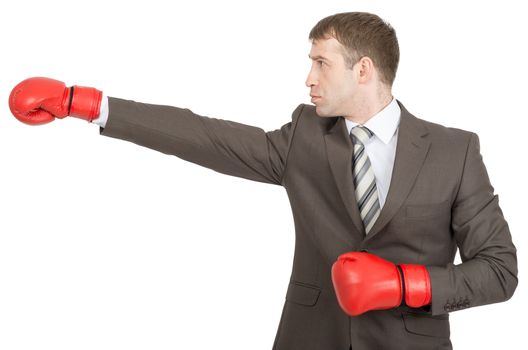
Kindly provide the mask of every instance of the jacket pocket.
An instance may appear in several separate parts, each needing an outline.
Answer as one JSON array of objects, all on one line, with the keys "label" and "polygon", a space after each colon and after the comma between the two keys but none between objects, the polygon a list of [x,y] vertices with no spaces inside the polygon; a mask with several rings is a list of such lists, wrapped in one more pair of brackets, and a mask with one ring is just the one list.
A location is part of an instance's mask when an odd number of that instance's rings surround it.
[{"label": "jacket pocket", "polygon": [[311,306],[315,305],[318,299],[321,292],[320,288],[310,285],[295,281],[291,281],[289,285],[286,297],[286,300],[294,303],[307,306]]},{"label": "jacket pocket", "polygon": [[402,315],[404,322],[406,330],[411,333],[428,336],[435,337],[440,337],[449,338],[450,334],[449,316],[448,314],[437,316],[423,315],[411,313],[407,313],[403,312]]},{"label": "jacket pocket", "polygon": [[428,218],[450,214],[451,209],[450,202],[447,200],[441,203],[416,204],[411,204],[406,206],[405,214],[407,218]]}]

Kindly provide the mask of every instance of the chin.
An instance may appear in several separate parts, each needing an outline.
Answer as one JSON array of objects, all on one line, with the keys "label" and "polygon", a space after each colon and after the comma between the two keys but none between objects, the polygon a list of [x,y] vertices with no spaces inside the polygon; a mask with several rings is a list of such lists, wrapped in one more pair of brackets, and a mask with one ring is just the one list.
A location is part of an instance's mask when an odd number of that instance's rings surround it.
[{"label": "chin", "polygon": [[315,106],[316,112],[316,114],[320,117],[331,117],[336,116],[330,113],[325,109],[320,106]]}]

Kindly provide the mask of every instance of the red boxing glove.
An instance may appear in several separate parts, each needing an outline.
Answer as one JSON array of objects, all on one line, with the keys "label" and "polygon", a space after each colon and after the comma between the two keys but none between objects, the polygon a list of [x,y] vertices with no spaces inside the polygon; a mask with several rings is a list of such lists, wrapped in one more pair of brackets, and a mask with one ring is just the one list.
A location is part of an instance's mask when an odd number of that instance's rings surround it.
[{"label": "red boxing glove", "polygon": [[[418,308],[431,303],[432,294],[429,275],[425,266],[406,264],[396,265],[375,255],[364,252],[349,252],[339,256],[337,260],[332,267],[332,279],[338,301],[342,309],[350,316],[356,316],[371,310],[378,310],[394,308],[400,306],[403,299],[409,307]],[[398,270],[398,265],[402,272]]]},{"label": "red boxing glove", "polygon": [[12,113],[17,119],[27,124],[34,125],[44,124],[52,121],[56,118],[63,118],[67,116],[71,116],[83,119],[90,122],[98,117],[102,98],[102,92],[94,88],[78,86],[66,87],[64,83],[60,81],[48,78],[40,77],[33,77],[25,80],[19,83],[12,91],[9,98],[9,106]]}]

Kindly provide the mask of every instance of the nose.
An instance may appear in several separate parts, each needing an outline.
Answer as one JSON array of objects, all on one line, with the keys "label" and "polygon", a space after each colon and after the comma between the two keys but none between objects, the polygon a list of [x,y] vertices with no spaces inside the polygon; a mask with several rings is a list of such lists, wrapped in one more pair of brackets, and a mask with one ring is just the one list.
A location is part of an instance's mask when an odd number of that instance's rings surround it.
[{"label": "nose", "polygon": [[317,81],[316,76],[312,68],[309,73],[305,82],[305,84],[307,87],[311,87],[312,86],[317,85]]}]

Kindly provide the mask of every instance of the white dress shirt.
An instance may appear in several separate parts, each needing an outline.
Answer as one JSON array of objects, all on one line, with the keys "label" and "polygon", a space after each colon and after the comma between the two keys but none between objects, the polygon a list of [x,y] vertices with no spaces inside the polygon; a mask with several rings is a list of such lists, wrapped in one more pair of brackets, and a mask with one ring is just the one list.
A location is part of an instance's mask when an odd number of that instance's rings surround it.
[{"label": "white dress shirt", "polygon": [[[396,145],[401,110],[395,98],[382,110],[371,118],[363,125],[371,130],[374,134],[364,145],[375,175],[380,207],[383,207],[389,189],[395,157]],[[107,121],[109,112],[107,96],[103,95],[101,105],[99,117],[92,122],[104,128]],[[358,124],[345,118],[346,124],[349,132]]]},{"label": "white dress shirt", "polygon": [[104,128],[106,124],[108,117],[109,111],[108,104],[108,100],[107,96],[103,95],[102,97],[99,116],[97,119],[92,120],[92,123],[94,123]]},{"label": "white dress shirt", "polygon": [[[383,109],[372,117],[363,125],[375,134],[369,140],[365,142],[365,150],[369,158],[376,179],[376,183],[380,205],[380,209],[384,205],[390,185],[396,150],[398,130],[400,119],[401,110],[395,98],[393,98],[391,102]],[[359,124],[345,118],[349,134],[352,128]]]}]

